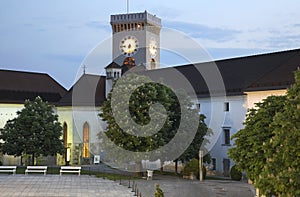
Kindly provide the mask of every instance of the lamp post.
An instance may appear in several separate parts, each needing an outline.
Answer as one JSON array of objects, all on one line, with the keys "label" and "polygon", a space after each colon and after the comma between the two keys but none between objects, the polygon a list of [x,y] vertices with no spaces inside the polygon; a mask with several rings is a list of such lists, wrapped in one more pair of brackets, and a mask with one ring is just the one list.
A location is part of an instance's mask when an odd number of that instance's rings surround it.
[{"label": "lamp post", "polygon": [[203,181],[203,168],[202,170],[203,166],[203,151],[201,150],[199,150],[199,181]]}]

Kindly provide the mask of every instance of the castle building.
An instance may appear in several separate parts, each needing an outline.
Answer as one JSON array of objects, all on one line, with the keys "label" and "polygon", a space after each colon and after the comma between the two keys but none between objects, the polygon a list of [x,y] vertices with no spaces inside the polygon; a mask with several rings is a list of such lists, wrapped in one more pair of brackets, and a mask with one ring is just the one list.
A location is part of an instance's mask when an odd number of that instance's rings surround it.
[{"label": "castle building", "polygon": [[[210,152],[212,159],[212,170],[220,175],[229,176],[230,168],[235,164],[227,157],[227,152],[234,144],[230,137],[244,127],[243,125],[248,109],[253,108],[254,104],[271,95],[283,95],[294,82],[293,72],[298,69],[300,62],[300,49],[227,59],[210,62],[182,65],[170,68],[160,68],[160,41],[161,19],[145,11],[141,13],[134,13],[111,15],[111,24],[113,37],[112,46],[113,61],[106,66],[106,76],[83,74],[68,91],[46,74],[4,70],[0,70],[0,128],[4,126],[7,120],[14,118],[17,111],[22,108],[25,99],[33,99],[37,96],[55,105],[55,110],[63,127],[63,134],[64,146],[70,155],[56,156],[55,163],[59,165],[65,165],[67,161],[72,165],[93,164],[95,154],[105,159],[105,153],[101,148],[101,143],[98,139],[98,134],[105,131],[107,125],[98,115],[114,81],[120,79],[125,72],[133,67],[140,67],[147,76],[154,78],[158,76],[167,76],[171,69],[175,69],[186,77],[191,84],[196,94],[193,100],[198,111],[207,117],[206,122],[216,135]],[[226,95],[225,99],[211,94],[203,77],[197,70],[210,65],[215,64],[220,72],[223,80]],[[7,164],[20,164],[20,160],[7,156],[2,156],[2,163]],[[221,123],[215,121],[215,119],[223,119]],[[180,87],[180,81],[178,81],[178,87]],[[211,109],[212,105],[217,106]],[[210,116],[217,113],[217,116]]]}]

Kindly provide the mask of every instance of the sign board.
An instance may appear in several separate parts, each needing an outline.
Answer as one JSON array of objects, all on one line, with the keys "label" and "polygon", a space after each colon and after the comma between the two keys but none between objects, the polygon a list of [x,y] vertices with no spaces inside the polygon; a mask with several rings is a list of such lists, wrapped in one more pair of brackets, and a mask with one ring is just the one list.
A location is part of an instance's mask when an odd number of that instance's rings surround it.
[{"label": "sign board", "polygon": [[100,155],[94,155],[94,164],[99,164],[100,162]]}]

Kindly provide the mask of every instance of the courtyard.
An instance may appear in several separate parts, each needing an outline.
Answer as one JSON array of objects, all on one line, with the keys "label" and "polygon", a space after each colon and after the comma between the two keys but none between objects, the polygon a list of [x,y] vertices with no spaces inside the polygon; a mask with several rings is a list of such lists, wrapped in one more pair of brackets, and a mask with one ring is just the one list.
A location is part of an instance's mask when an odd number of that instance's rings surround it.
[{"label": "courtyard", "polygon": [[[42,175],[38,174],[25,176],[21,174],[14,175],[0,174],[0,185],[1,191],[0,196],[48,196],[58,196],[62,197],[69,196],[90,196],[113,197],[122,196],[126,197],[136,195],[132,188],[132,179],[129,186],[129,180],[114,180],[116,181],[96,177],[92,175],[65,175],[61,176],[52,174]],[[142,196],[149,197],[154,196],[155,190],[155,184],[159,184],[166,197],[173,197],[212,196],[249,197],[254,196],[254,187],[244,182],[228,180],[206,180],[202,182],[197,181],[185,180],[179,177],[164,175],[154,175],[152,180],[139,179],[135,180],[135,184]]]}]

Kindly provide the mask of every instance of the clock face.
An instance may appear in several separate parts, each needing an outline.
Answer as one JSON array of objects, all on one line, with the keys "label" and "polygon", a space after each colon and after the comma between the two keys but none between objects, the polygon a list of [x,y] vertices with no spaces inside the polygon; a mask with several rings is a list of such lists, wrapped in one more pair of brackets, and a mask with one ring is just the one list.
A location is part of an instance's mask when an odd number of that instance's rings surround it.
[{"label": "clock face", "polygon": [[132,57],[138,50],[139,45],[138,42],[137,38],[136,38],[133,36],[127,36],[123,38],[120,43],[120,50],[123,55],[127,57]]},{"label": "clock face", "polygon": [[149,51],[152,58],[154,58],[157,54],[158,49],[157,48],[157,43],[155,39],[153,38],[151,38],[149,44]]}]

